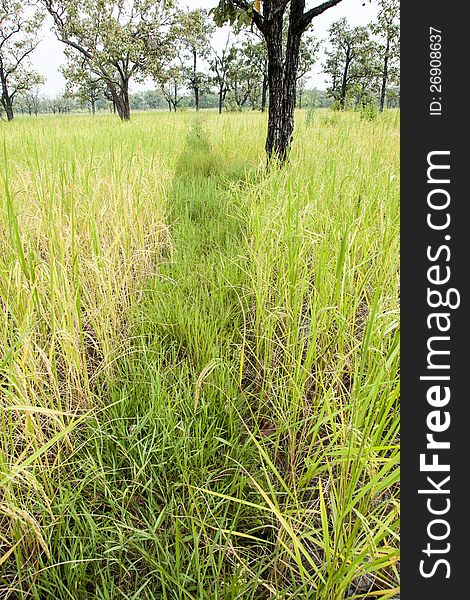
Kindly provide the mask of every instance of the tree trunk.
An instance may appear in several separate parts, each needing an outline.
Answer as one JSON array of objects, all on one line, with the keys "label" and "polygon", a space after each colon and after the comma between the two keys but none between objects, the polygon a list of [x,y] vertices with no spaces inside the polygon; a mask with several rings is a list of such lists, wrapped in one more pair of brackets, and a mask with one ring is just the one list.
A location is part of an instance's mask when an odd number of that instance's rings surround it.
[{"label": "tree trunk", "polygon": [[13,107],[11,102],[2,102],[4,107],[7,118],[7,119],[10,123],[13,119],[14,117],[14,114]]},{"label": "tree trunk", "polygon": [[193,49],[193,85],[195,100],[195,107],[196,111],[199,111],[199,106],[200,102],[199,95],[199,84],[197,74],[197,53],[195,49]]},{"label": "tree trunk", "polygon": [[96,110],[96,102],[93,98],[91,101],[91,108],[92,114],[94,117]]},{"label": "tree trunk", "polygon": [[342,79],[341,89],[340,102],[340,106],[342,110],[344,110],[346,101],[348,74],[350,62],[349,53],[347,53],[345,63]]},{"label": "tree trunk", "polygon": [[126,81],[122,81],[120,85],[118,86],[114,84],[108,83],[108,88],[111,94],[113,101],[113,106],[114,112],[118,111],[117,112],[119,116],[122,121],[126,121],[130,120],[130,107],[128,91],[128,80]]},{"label": "tree trunk", "polygon": [[13,105],[13,97],[9,93],[7,85],[6,76],[4,75],[3,66],[1,66],[0,75],[1,84],[2,88],[1,93],[1,103],[4,109],[7,116],[7,119],[9,122],[13,120],[14,116]]},{"label": "tree trunk", "polygon": [[268,118],[268,130],[265,148],[269,160],[277,155],[277,148],[278,148],[284,121],[282,112],[283,108],[283,67],[282,44],[282,29],[283,23],[281,14],[280,18],[273,15],[272,21],[267,21],[265,37],[267,43],[268,55],[268,85],[270,100]]},{"label": "tree trunk", "polygon": [[117,95],[116,108],[119,116],[122,121],[126,121],[130,120],[130,108],[129,99],[127,91],[125,91]]},{"label": "tree trunk", "polygon": [[294,117],[296,102],[296,89],[301,37],[302,32],[296,28],[299,16],[295,14],[293,5],[289,17],[289,27],[284,60],[283,61],[282,34],[283,23],[282,14],[273,14],[266,31],[266,37],[268,49],[268,77],[269,99],[268,133],[266,144],[266,149],[268,160],[274,158],[281,164],[285,162],[292,142],[294,126]]},{"label": "tree trunk", "polygon": [[386,51],[385,53],[383,70],[381,91],[380,98],[380,112],[384,111],[385,100],[387,83],[388,79],[388,67],[390,47],[390,41],[388,35],[387,38]]},{"label": "tree trunk", "polygon": [[[296,102],[296,88],[301,39],[303,34],[310,24],[313,18],[340,2],[342,0],[329,0],[315,8],[305,12],[306,0],[291,0],[290,4],[285,0],[273,0],[263,2],[262,21],[256,12],[253,17],[266,42],[268,57],[268,71],[267,75],[269,98],[268,123],[268,130],[265,149],[269,160],[274,159],[281,164],[285,163],[292,142],[294,127],[294,117]],[[289,22],[285,52],[283,52],[283,22],[289,4],[288,16]]]},{"label": "tree trunk", "polygon": [[219,91],[219,105],[218,110],[219,114],[222,114],[224,98],[223,88],[220,88]]}]

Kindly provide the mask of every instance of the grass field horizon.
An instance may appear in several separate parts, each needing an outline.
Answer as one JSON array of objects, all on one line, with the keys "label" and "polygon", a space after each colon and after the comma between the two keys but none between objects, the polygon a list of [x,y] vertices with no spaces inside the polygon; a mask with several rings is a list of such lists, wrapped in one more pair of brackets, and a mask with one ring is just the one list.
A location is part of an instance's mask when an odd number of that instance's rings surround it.
[{"label": "grass field horizon", "polygon": [[25,117],[0,125],[2,152],[0,175],[0,406],[2,422],[0,449],[0,597],[24,599],[291,599],[397,598],[399,590],[399,112],[331,111],[297,111],[294,147],[287,166],[266,168],[264,149],[267,117],[259,113],[135,113],[128,124],[109,114]]}]

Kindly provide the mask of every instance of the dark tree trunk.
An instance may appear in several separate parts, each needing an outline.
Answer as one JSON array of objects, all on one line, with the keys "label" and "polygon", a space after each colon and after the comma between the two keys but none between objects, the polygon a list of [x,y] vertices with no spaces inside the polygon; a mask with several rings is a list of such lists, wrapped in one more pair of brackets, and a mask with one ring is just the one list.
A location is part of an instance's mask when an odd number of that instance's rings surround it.
[{"label": "dark tree trunk", "polygon": [[91,101],[91,111],[93,116],[95,115],[96,109],[96,102],[93,98]]},{"label": "dark tree trunk", "polygon": [[7,119],[9,122],[13,120],[14,116],[13,105],[13,95],[15,94],[10,94],[7,86],[7,82],[6,77],[3,70],[3,62],[0,66],[1,95],[1,103],[4,109],[7,116]]},{"label": "dark tree trunk", "polygon": [[175,114],[177,112],[178,98],[178,88],[176,83],[175,81],[174,87],[174,91],[173,104]]},{"label": "dark tree trunk", "polygon": [[222,114],[223,107],[224,101],[224,92],[223,88],[219,88],[219,103],[218,110],[219,114]]},{"label": "dark tree trunk", "polygon": [[385,102],[386,90],[388,79],[388,67],[390,47],[390,41],[387,35],[386,53],[385,53],[382,78],[382,82],[380,98],[380,112],[384,111]]},{"label": "dark tree trunk", "polygon": [[276,154],[280,139],[284,121],[282,112],[283,106],[283,68],[282,29],[283,23],[281,14],[280,18],[272,18],[272,20],[267,22],[265,35],[267,44],[268,54],[268,84],[270,99],[268,119],[268,130],[265,148],[269,160]]},{"label": "dark tree trunk", "polygon": [[340,105],[341,109],[345,109],[347,91],[348,73],[351,60],[350,60],[349,51],[346,56],[345,64],[342,78],[340,98]]},{"label": "dark tree trunk", "polygon": [[126,121],[130,120],[130,107],[128,89],[128,81],[122,81],[119,86],[108,82],[108,88],[112,97],[113,101],[113,111],[118,113],[119,116],[122,121]]},{"label": "dark tree trunk", "polygon": [[116,106],[117,112],[121,120],[124,121],[130,120],[130,107],[128,94],[127,90],[117,95],[116,102]]},{"label": "dark tree trunk", "polygon": [[193,85],[195,101],[195,107],[196,111],[199,111],[200,99],[200,95],[199,84],[197,74],[197,53],[195,49],[193,49]]},{"label": "dark tree trunk", "polygon": [[[302,31],[297,28],[298,21],[303,11],[302,1],[299,7],[295,5],[291,7],[285,57],[283,57],[282,31],[283,27],[282,14],[272,14],[266,26],[266,38],[268,50],[268,77],[269,99],[268,133],[266,144],[266,149],[268,160],[274,158],[282,164],[286,160],[292,141],[294,126],[294,117],[296,102],[296,88],[300,46]],[[300,15],[296,14],[296,10],[300,10]]]},{"label": "dark tree trunk", "polygon": [[14,114],[13,107],[11,102],[3,102],[3,104],[7,118],[7,119],[10,123],[13,119],[14,118]]}]

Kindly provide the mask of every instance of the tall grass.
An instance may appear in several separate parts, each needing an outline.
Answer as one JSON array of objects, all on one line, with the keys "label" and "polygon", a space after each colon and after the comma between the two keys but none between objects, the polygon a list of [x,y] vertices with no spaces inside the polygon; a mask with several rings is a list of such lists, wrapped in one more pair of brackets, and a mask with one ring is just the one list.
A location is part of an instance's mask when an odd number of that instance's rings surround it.
[{"label": "tall grass", "polygon": [[264,118],[257,114],[141,114],[123,126],[107,116],[22,119],[1,129],[3,148],[0,218],[0,338],[1,464],[0,533],[0,591],[11,598],[217,598],[394,598],[398,588],[398,115],[392,111],[370,121],[355,114],[334,114],[319,110],[307,119],[299,113],[295,147],[287,168],[265,170],[263,151]]}]

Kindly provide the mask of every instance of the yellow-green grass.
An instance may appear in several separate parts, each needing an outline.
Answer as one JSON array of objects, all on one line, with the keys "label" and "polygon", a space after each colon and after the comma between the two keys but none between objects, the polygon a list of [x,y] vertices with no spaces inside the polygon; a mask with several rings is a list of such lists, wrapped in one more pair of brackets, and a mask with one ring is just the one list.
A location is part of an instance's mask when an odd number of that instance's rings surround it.
[{"label": "yellow-green grass", "polygon": [[367,120],[359,113],[298,113],[295,144],[288,166],[266,170],[263,146],[266,120],[261,114],[139,114],[123,125],[110,115],[24,118],[0,126],[2,146],[0,225],[0,411],[0,595],[15,598],[313,598],[333,600],[366,597],[391,598],[398,592],[398,114],[394,110]]}]

